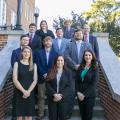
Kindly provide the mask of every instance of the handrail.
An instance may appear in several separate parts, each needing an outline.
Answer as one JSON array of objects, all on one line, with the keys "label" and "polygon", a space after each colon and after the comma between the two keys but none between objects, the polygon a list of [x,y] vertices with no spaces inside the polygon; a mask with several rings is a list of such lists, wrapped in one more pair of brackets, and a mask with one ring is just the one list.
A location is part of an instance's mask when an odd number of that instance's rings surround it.
[{"label": "handrail", "polygon": [[103,73],[105,78],[106,78],[107,83],[113,98],[114,99],[118,101],[119,103],[120,101],[120,62],[115,54],[112,49],[110,45],[109,44],[109,39],[108,41],[109,34],[107,33],[96,33],[93,35],[97,36],[98,43],[99,47],[100,55],[100,63],[101,69]]},{"label": "handrail", "polygon": [[0,26],[0,30],[14,30],[15,26],[14,27],[11,23],[11,25],[4,25]]},{"label": "handrail", "polygon": [[10,62],[11,56],[13,50],[19,47],[19,40],[8,40],[7,44],[0,52],[0,59],[1,57],[0,62],[0,91],[1,91],[6,81],[6,78],[10,70],[11,66]]}]

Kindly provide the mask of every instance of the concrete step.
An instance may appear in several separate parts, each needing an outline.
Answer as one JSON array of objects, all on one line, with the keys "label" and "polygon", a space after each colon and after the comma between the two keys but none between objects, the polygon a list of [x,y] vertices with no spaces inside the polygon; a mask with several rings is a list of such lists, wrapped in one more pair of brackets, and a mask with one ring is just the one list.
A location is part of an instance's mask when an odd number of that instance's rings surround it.
[{"label": "concrete step", "polygon": [[[93,112],[93,116],[96,117],[103,117],[104,115],[104,109],[100,106],[95,106]],[[79,109],[80,108],[76,105],[75,107],[74,105],[74,110],[72,114],[72,116],[80,116]]]},{"label": "concrete step", "polygon": [[[95,106],[93,112],[93,116],[95,117],[99,117],[104,116],[104,109],[100,106]],[[79,109],[78,105],[75,105],[74,108],[72,115],[73,116],[80,116]],[[12,114],[12,107],[10,107],[8,111],[8,112],[7,116],[11,116]],[[48,116],[48,107],[49,106],[45,105],[45,115]],[[37,105],[36,108],[36,112],[37,114],[38,107]]]},{"label": "concrete step", "polygon": [[[96,97],[95,102],[95,106],[101,106],[100,98],[98,97]],[[75,105],[79,104],[78,103],[78,101],[76,97],[75,99]],[[47,106],[47,97],[45,97],[45,103]],[[37,102],[36,103],[37,105]]]},{"label": "concrete step", "polygon": [[[93,118],[92,120],[106,120],[102,117],[98,117],[100,118],[96,117],[98,118],[94,117]],[[72,118],[68,120],[81,120],[81,118],[79,117],[70,117]],[[12,118],[10,116],[4,119],[5,120],[11,120]],[[41,120],[49,120],[48,117],[46,117]],[[35,118],[32,119],[35,120]]]}]

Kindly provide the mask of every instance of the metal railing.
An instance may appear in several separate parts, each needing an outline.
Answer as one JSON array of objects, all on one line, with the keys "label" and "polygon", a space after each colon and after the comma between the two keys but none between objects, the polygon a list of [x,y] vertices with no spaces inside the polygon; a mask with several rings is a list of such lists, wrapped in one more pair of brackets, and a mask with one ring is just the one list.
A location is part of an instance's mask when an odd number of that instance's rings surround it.
[{"label": "metal railing", "polygon": [[15,26],[14,27],[11,23],[11,25],[6,25],[0,26],[0,31],[7,30],[14,30]]}]

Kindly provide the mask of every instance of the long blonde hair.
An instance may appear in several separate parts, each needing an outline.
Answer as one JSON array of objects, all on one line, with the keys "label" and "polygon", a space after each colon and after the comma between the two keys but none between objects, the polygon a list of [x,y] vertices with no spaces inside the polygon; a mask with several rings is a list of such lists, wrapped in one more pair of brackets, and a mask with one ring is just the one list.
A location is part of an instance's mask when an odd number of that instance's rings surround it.
[{"label": "long blonde hair", "polygon": [[29,46],[25,46],[22,48],[21,55],[21,61],[23,58],[22,53],[24,50],[25,49],[29,49],[30,51],[30,57],[28,63],[29,61],[29,71],[32,71],[33,69],[33,59],[32,50]]}]

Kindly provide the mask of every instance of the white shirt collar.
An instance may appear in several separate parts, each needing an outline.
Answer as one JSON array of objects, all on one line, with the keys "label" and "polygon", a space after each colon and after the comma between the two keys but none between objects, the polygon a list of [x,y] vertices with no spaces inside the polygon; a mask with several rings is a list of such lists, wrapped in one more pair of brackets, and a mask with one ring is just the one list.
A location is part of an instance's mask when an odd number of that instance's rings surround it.
[{"label": "white shirt collar", "polygon": [[82,42],[82,40],[78,40],[74,42],[76,42],[76,44],[81,44]]}]

